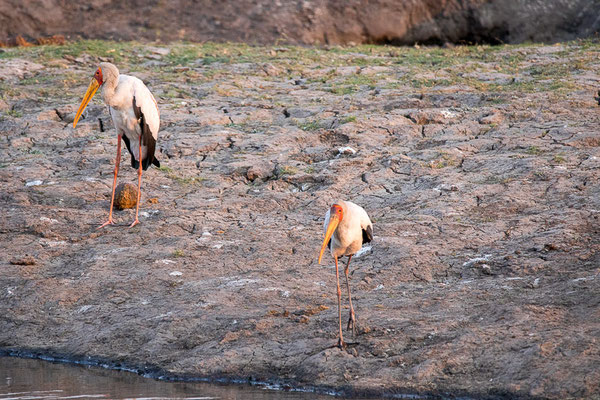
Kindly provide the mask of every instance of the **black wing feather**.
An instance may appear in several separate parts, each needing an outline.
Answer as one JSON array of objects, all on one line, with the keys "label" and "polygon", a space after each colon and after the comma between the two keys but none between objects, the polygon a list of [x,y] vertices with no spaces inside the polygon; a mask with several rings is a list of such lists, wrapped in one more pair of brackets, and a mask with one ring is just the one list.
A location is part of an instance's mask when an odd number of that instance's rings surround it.
[{"label": "black wing feather", "polygon": [[138,168],[139,164],[138,163],[135,159],[132,151],[130,147],[130,142],[127,136],[126,135],[122,135],[122,138],[125,143],[127,149],[131,155],[131,166],[134,168]]},{"label": "black wing feather", "polygon": [[368,228],[362,230],[363,238],[363,244],[371,242],[373,239],[373,235],[372,228],[370,225],[366,227]]},{"label": "black wing feather", "polygon": [[[142,144],[147,146],[146,158],[142,160],[142,169],[147,170],[150,165],[153,164],[158,167],[160,167],[159,161],[154,157],[156,145],[156,141],[152,135],[152,134],[140,107],[137,107],[135,95],[133,98],[133,107],[134,113],[139,122],[142,133]],[[126,138],[125,141],[127,147],[132,156],[132,167],[139,168],[139,163],[135,159],[130,149],[129,142]]]}]

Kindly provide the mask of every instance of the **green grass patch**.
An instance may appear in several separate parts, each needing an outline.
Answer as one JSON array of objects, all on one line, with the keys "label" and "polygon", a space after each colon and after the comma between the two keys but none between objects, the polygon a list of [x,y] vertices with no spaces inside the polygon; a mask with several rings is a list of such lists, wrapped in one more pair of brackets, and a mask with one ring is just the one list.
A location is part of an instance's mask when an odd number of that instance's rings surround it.
[{"label": "green grass patch", "polygon": [[529,146],[531,147],[527,148],[526,153],[530,155],[538,155],[542,154],[542,150],[539,147],[535,146]]},{"label": "green grass patch", "polygon": [[278,168],[277,173],[278,176],[294,175],[298,173],[298,169],[292,166],[285,165]]},{"label": "green grass patch", "polygon": [[311,120],[309,121],[299,122],[298,121],[296,125],[301,129],[305,131],[315,131],[321,128],[320,123],[316,120]]}]

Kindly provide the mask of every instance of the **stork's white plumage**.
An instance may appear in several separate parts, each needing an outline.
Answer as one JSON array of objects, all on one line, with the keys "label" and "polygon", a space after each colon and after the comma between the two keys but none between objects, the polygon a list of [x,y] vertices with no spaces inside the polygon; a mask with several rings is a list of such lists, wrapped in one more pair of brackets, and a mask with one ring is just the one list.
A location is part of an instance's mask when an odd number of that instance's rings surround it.
[{"label": "stork's white plumage", "polygon": [[325,237],[320,252],[318,262],[321,263],[323,253],[328,245],[335,262],[338,302],[339,330],[339,336],[338,347],[345,347],[345,343],[343,339],[341,317],[341,292],[339,280],[338,258],[345,255],[348,256],[348,262],[344,270],[345,274],[350,308],[350,314],[347,329],[352,329],[353,335],[356,330],[356,318],[352,303],[349,282],[349,266],[352,256],[359,251],[364,243],[371,242],[373,238],[372,229],[372,224],[368,215],[364,209],[356,204],[348,201],[337,201],[330,208],[325,215],[324,232]]},{"label": "stork's white plumage", "polygon": [[136,217],[131,227],[139,223],[138,217],[141,188],[141,182],[142,170],[146,170],[152,163],[160,168],[160,163],[154,156],[160,121],[158,106],[152,94],[141,80],[132,76],[119,74],[117,67],[110,63],[100,63],[75,117],[73,125],[75,127],[87,105],[100,87],[103,99],[108,106],[118,136],[117,151],[114,174],[111,202],[108,220],[100,228],[113,223],[112,215],[117,177],[121,155],[121,138],[125,143],[127,148],[131,155],[131,166],[138,169],[138,190],[136,210]]}]

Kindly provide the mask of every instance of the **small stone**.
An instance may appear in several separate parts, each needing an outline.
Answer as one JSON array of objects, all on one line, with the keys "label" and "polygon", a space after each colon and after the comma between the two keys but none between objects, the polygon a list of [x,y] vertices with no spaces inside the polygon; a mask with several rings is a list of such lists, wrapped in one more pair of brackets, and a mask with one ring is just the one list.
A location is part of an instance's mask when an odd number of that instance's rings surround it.
[{"label": "small stone", "polygon": [[482,264],[481,267],[482,272],[487,275],[492,275],[492,271],[490,265],[486,264]]},{"label": "small stone", "polygon": [[10,260],[10,264],[15,265],[34,265],[36,264],[36,260],[33,256],[29,255],[26,255],[26,256]]},{"label": "small stone", "polygon": [[257,164],[250,167],[246,172],[246,176],[248,180],[253,181],[259,179],[265,181],[269,179],[273,174],[273,166],[269,164],[265,163],[263,164]]},{"label": "small stone", "polygon": [[58,122],[62,120],[61,119],[58,114],[56,110],[45,110],[47,111],[43,111],[38,114],[37,119],[39,121],[54,121]]},{"label": "small stone", "polygon": [[169,54],[170,53],[170,49],[166,48],[154,47],[150,47],[146,49],[152,52],[150,53],[157,54],[163,56],[165,56]]},{"label": "small stone", "polygon": [[137,202],[137,188],[133,184],[127,183],[122,183],[117,186],[115,192],[115,196],[114,207],[120,210],[132,208],[136,206]]},{"label": "small stone", "polygon": [[347,76],[356,75],[361,73],[361,70],[359,66],[350,66],[346,67],[338,67],[336,70],[336,74],[340,76]]},{"label": "small stone", "polygon": [[345,154],[346,155],[352,155],[356,154],[356,150],[351,147],[345,146],[346,147],[341,147],[338,149],[338,153],[341,155]]},{"label": "small stone", "polygon": [[493,113],[491,114],[483,117],[479,119],[479,124],[497,125],[503,122],[504,121],[504,117],[499,113]]},{"label": "small stone", "polygon": [[281,74],[282,72],[283,71],[279,68],[273,65],[274,64],[267,63],[262,66],[263,71],[264,71],[267,76],[277,76]]},{"label": "small stone", "polygon": [[32,180],[34,181],[30,181],[25,184],[26,187],[37,186],[44,184],[42,180]]}]

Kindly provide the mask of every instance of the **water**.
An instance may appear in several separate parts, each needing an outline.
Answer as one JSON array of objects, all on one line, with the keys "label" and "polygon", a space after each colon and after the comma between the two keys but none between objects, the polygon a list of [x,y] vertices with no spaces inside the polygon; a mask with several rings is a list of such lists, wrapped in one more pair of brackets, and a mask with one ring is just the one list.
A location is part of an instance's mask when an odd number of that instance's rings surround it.
[{"label": "water", "polygon": [[306,400],[310,399],[331,400],[337,398],[311,393],[277,391],[241,385],[223,385],[203,383],[167,382],[146,378],[131,372],[110,370],[97,367],[58,363],[39,360],[8,357],[0,357],[0,400],[74,399],[126,399],[147,400],[172,399],[207,400],[212,399],[277,400]]}]

